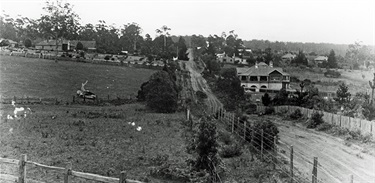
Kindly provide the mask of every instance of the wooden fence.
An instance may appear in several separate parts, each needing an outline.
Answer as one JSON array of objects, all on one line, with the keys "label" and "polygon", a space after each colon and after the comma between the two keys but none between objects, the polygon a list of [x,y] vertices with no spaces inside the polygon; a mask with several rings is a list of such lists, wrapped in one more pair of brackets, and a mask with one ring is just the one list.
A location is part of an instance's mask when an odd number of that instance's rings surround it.
[{"label": "wooden fence", "polygon": [[[323,119],[326,123],[348,129],[348,130],[353,131],[360,131],[362,135],[370,135],[374,138],[372,139],[375,140],[375,123],[374,121],[370,121],[363,119],[358,118],[354,118],[337,114],[330,113],[318,110],[314,110],[301,107],[297,106],[274,106],[275,112],[278,113],[284,113],[289,114],[293,113],[296,109],[299,109],[303,115],[309,118],[310,118],[313,113],[316,112],[323,114]],[[261,112],[265,110],[265,106],[258,106],[257,109],[258,112]]]},{"label": "wooden fence", "polygon": [[[0,163],[8,164],[18,166],[18,176],[11,175],[7,174],[0,174],[0,183],[2,180],[19,183],[25,183],[30,181],[25,174],[27,174],[26,165],[30,165],[46,170],[51,170],[60,173],[64,175],[64,183],[69,183],[71,177],[75,177],[82,178],[88,180],[96,181],[106,183],[144,183],[139,181],[127,179],[126,171],[122,171],[119,178],[107,177],[99,175],[89,173],[85,173],[72,170],[72,164],[69,162],[65,168],[45,165],[33,162],[27,160],[27,155],[22,155],[19,160],[14,159],[0,158]],[[34,182],[38,182],[42,183],[44,181],[40,181],[30,180]]]}]

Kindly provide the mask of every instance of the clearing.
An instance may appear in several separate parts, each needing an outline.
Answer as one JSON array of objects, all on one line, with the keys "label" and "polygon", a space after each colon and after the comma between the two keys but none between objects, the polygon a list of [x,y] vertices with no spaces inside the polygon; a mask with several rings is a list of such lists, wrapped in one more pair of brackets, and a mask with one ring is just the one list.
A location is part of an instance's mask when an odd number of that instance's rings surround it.
[{"label": "clearing", "polygon": [[57,98],[62,100],[71,101],[72,96],[76,94],[77,89],[80,89],[82,83],[88,80],[88,83],[85,88],[93,92],[99,97],[107,97],[108,94],[112,98],[119,96],[127,97],[129,95],[134,96],[139,89],[142,83],[148,80],[155,71],[149,69],[133,68],[105,65],[99,65],[86,63],[65,61],[60,61],[56,63],[52,60],[41,59],[20,57],[4,56],[0,56],[0,95],[4,97],[20,97],[27,96],[33,98]]}]

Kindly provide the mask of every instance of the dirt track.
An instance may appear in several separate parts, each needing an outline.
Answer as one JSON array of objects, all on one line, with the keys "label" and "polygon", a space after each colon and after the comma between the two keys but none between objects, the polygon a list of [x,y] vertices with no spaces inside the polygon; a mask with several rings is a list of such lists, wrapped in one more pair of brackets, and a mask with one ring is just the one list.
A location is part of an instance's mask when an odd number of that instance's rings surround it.
[{"label": "dirt track", "polygon": [[[365,153],[361,152],[361,150],[355,147],[345,145],[344,141],[320,132],[308,130],[301,126],[297,126],[289,125],[287,121],[284,121],[277,117],[268,117],[278,124],[280,133],[280,140],[286,144],[293,145],[294,153],[294,159],[295,165],[299,171],[303,173],[310,181],[313,164],[313,158],[318,156],[318,178],[319,182],[329,183],[350,182],[351,176],[352,174],[353,176],[354,183],[375,183],[375,157]],[[285,151],[285,155],[289,158],[289,146],[282,144],[280,145]]]},{"label": "dirt track", "polygon": [[207,105],[210,106],[217,108],[222,107],[222,105],[221,103],[211,91],[206,81],[202,76],[201,74],[203,71],[203,69],[199,70],[195,62],[191,60],[190,61],[184,62],[186,66],[186,70],[187,70],[190,72],[191,84],[194,91],[202,91],[207,94]]}]

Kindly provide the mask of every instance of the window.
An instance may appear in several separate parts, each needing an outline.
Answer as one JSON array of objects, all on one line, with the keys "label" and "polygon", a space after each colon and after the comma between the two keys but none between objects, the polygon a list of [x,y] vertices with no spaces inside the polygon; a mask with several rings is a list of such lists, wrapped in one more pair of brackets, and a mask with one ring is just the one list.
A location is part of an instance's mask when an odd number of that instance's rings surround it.
[{"label": "window", "polygon": [[258,77],[256,76],[250,76],[250,81],[258,81]]},{"label": "window", "polygon": [[241,81],[246,81],[247,79],[247,77],[245,76],[241,76]]},{"label": "window", "polygon": [[267,79],[268,81],[267,76],[260,76],[260,81],[267,81]]}]

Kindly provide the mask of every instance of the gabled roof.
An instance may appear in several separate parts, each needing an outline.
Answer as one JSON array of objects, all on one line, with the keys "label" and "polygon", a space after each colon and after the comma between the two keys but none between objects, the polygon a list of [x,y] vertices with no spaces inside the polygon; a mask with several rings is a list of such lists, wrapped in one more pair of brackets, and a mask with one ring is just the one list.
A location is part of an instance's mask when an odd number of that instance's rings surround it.
[{"label": "gabled roof", "polygon": [[287,76],[290,74],[283,72],[283,69],[278,67],[260,67],[256,68],[254,65],[253,67],[247,68],[236,68],[237,70],[237,74],[239,75],[256,76],[270,76],[268,75],[275,71],[280,73],[281,74],[285,76]]},{"label": "gabled roof", "polygon": [[295,58],[296,56],[296,55],[289,53],[286,54],[281,57],[284,58]]},{"label": "gabled roof", "polygon": [[327,61],[328,59],[328,57],[324,56],[319,56],[313,60],[318,61]]}]

